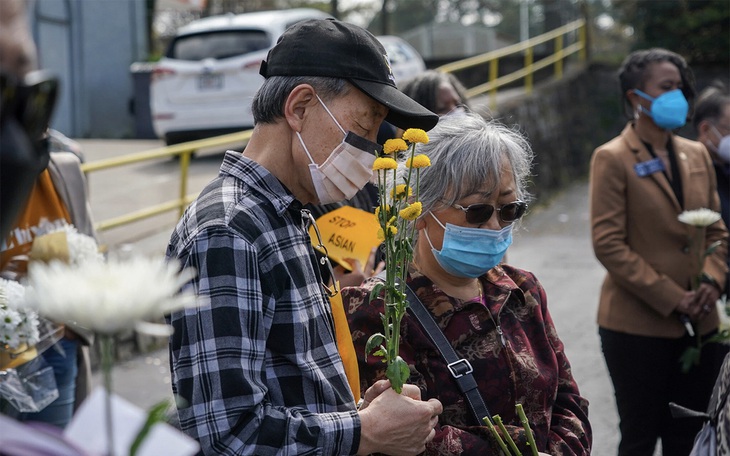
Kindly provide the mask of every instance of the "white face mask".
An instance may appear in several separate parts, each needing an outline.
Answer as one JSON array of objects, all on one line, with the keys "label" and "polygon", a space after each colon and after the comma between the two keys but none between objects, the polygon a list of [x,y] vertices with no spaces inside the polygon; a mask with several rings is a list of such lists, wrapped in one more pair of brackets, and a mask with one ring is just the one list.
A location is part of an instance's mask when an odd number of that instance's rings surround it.
[{"label": "white face mask", "polygon": [[720,139],[718,146],[715,147],[714,144],[710,144],[719,157],[727,163],[730,163],[730,135],[722,136],[715,126],[711,125],[714,132]]},{"label": "white face mask", "polygon": [[371,178],[373,174],[372,167],[376,157],[375,153],[381,150],[381,146],[351,132],[344,130],[318,95],[317,98],[332,119],[345,136],[342,141],[332,152],[322,165],[316,164],[303,141],[299,132],[296,133],[302,146],[310,160],[309,168],[315,190],[320,204],[328,204],[352,198]]}]

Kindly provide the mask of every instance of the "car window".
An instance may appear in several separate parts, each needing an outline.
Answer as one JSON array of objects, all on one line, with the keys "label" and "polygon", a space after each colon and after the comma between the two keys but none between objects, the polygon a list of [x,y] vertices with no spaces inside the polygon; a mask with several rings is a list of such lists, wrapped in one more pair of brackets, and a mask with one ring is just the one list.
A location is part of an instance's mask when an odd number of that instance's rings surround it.
[{"label": "car window", "polygon": [[398,43],[389,43],[386,47],[386,51],[388,55],[390,62],[395,64],[399,63],[403,63],[412,60],[414,57],[410,51],[405,47]]},{"label": "car window", "polygon": [[208,58],[221,59],[228,58],[266,49],[271,45],[269,37],[263,30],[236,30],[205,33],[178,37],[172,44],[168,54],[169,58],[184,60],[198,61]]}]

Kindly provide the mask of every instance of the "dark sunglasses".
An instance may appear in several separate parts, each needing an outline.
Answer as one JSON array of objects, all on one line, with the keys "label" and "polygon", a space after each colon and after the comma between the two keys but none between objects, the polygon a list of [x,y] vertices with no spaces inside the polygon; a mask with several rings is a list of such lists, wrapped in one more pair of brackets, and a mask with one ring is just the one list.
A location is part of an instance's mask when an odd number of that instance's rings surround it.
[{"label": "dark sunglasses", "polygon": [[20,80],[5,73],[0,73],[0,121],[4,122],[13,116],[17,120],[31,139],[36,140],[42,138],[48,127],[56,102],[58,91],[58,79],[45,71],[35,71],[29,73]]},{"label": "dark sunglasses", "polygon": [[453,207],[460,209],[465,212],[467,222],[471,224],[480,225],[486,223],[492,216],[496,209],[499,219],[504,223],[512,223],[521,218],[525,213],[528,207],[527,203],[518,200],[501,206],[495,209],[493,205],[482,203],[473,204],[466,207],[453,203]]}]

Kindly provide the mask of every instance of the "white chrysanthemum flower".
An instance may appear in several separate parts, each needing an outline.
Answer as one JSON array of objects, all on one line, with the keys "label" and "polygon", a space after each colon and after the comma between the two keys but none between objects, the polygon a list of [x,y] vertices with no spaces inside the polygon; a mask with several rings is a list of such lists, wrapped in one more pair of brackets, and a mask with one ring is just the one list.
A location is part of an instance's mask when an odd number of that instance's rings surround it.
[{"label": "white chrysanthemum flower", "polygon": [[0,305],[5,304],[12,309],[23,309],[25,306],[25,296],[26,292],[24,286],[17,282],[12,280],[8,280],[0,278]]},{"label": "white chrysanthemum flower", "polygon": [[685,211],[678,215],[678,219],[680,222],[697,227],[706,227],[720,220],[721,214],[706,208],[701,208],[695,210]]},{"label": "white chrysanthemum flower", "polygon": [[39,323],[37,314],[33,311],[25,308],[25,298],[26,290],[24,286],[14,281],[0,279],[0,345],[4,345],[11,350],[17,350],[24,343],[30,346],[37,344],[40,339],[38,327]]},{"label": "white chrysanthemum flower", "polygon": [[111,259],[106,263],[99,264],[91,262],[71,266],[54,260],[51,264],[36,263],[29,264],[28,279],[29,287],[26,299],[42,315],[54,321],[78,325],[101,334],[114,334],[126,329],[136,328],[140,322],[155,320],[168,313],[196,304],[196,298],[192,290],[180,292],[181,287],[192,279],[196,273],[191,269],[180,270],[176,262],[167,263],[159,259],[136,257],[127,260]]},{"label": "white chrysanthemum flower", "polygon": [[99,263],[104,261],[104,257],[100,252],[96,240],[92,237],[81,233],[72,225],[66,225],[55,231],[64,231],[66,235],[69,252],[69,259],[71,264],[78,265],[87,262]]}]

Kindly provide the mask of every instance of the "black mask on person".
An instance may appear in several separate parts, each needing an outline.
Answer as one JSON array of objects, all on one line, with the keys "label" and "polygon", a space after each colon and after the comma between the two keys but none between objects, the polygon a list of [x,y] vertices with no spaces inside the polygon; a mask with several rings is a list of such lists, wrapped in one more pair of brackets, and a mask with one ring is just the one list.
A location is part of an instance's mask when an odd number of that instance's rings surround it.
[{"label": "black mask on person", "polygon": [[42,71],[35,71],[20,80],[0,72],[0,239],[4,239],[24,206],[39,174],[47,167],[49,159],[48,142],[46,132],[56,101],[58,84],[57,79]]}]

